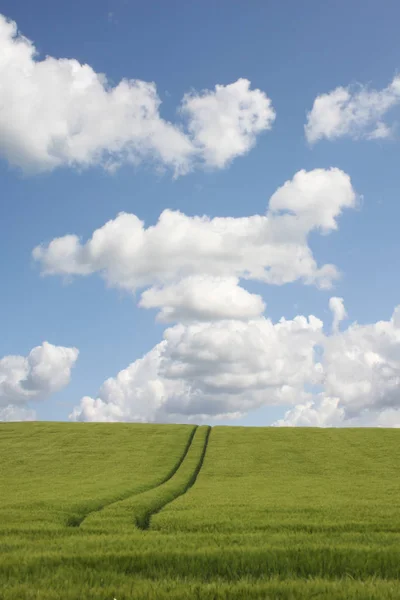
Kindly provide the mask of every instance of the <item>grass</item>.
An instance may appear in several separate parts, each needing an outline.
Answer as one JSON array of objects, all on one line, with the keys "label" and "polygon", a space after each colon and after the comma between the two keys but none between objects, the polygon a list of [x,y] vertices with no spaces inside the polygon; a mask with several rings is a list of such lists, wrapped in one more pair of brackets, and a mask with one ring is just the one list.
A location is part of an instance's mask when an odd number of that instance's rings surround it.
[{"label": "grass", "polygon": [[29,424],[19,423],[0,423],[0,530],[43,528],[55,528],[69,524],[78,524],[86,515],[103,507],[108,504],[159,485],[174,473],[179,464],[196,427],[183,425],[166,427],[160,425],[95,424],[39,423]]},{"label": "grass", "polygon": [[220,532],[281,531],[285,530],[317,532],[350,531],[400,531],[400,436],[398,431],[389,429],[244,428],[216,427],[212,431],[207,455],[195,487],[156,517],[153,526],[164,531],[216,531]]},{"label": "grass", "polygon": [[[145,599],[256,599],[307,600],[311,598],[389,600],[400,598],[400,431],[379,429],[335,430],[213,427],[204,427],[121,424],[33,424],[5,424],[0,426],[0,600]],[[81,519],[75,527],[67,526],[72,514]]]},{"label": "grass", "polygon": [[143,530],[149,529],[150,521],[152,516],[185,492],[192,486],[196,479],[204,458],[210,429],[209,425],[197,428],[185,455],[179,467],[172,476],[164,483],[140,494],[134,495],[124,500],[109,505],[99,512],[91,514],[82,525],[85,529],[103,531],[114,531],[135,526]]}]

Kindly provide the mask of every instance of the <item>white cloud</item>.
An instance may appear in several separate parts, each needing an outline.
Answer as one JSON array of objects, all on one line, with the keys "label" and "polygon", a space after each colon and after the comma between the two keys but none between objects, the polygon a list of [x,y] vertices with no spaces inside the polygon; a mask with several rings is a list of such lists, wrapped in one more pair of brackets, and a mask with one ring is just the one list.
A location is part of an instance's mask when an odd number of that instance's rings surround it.
[{"label": "white cloud", "polygon": [[215,91],[208,91],[202,94],[191,93],[184,96],[182,104],[182,113],[188,116],[189,122],[188,128],[207,165],[222,168],[235,157],[245,154],[254,145],[257,135],[263,131],[270,128],[276,116],[270,101],[261,90],[250,91],[250,82],[245,79],[240,79],[229,85],[215,85]]},{"label": "white cloud", "polygon": [[400,307],[395,310],[390,320],[367,325],[352,324],[343,332],[327,336],[323,343],[324,352],[322,362],[324,372],[323,383],[323,391],[315,399],[300,405],[289,411],[278,424],[299,425],[313,424],[323,426],[345,425],[350,426],[366,425],[387,426],[400,426]]},{"label": "white cloud", "polygon": [[366,426],[375,426],[387,428],[400,428],[400,409],[386,409],[379,413],[371,416],[373,417]]},{"label": "white cloud", "polygon": [[332,328],[333,332],[337,332],[339,328],[340,323],[347,317],[347,313],[345,309],[344,304],[343,298],[335,297],[331,297],[329,301],[329,307],[333,314],[333,321]]},{"label": "white cloud", "polygon": [[364,409],[380,410],[388,408],[396,408],[399,402],[400,380],[400,325],[398,321],[399,307],[394,313],[390,321],[381,321],[368,325],[353,324],[340,334],[330,336],[324,343],[324,353],[325,377],[324,386],[326,394],[340,399],[340,405],[344,409],[346,418],[352,418],[360,414]]},{"label": "white cloud", "polygon": [[161,102],[154,83],[125,78],[112,88],[104,74],[95,72],[92,67],[73,59],[49,57],[39,61],[33,43],[18,33],[16,24],[0,15],[0,153],[11,164],[30,172],[51,170],[60,166],[86,167],[100,165],[111,170],[126,162],[137,163],[143,160],[150,160],[173,170],[176,175],[184,174],[196,166],[223,167],[232,159],[245,153],[252,147],[258,134],[270,128],[275,117],[269,98],[259,90],[251,90],[249,81],[241,79],[227,86],[217,85],[214,91],[185,95],[180,110],[186,118],[187,132],[182,123],[173,124],[163,119],[159,112]]},{"label": "white cloud", "polygon": [[5,407],[0,408],[0,422],[9,421],[31,421],[36,420],[36,413],[34,410],[21,407],[10,404]]},{"label": "white cloud", "polygon": [[293,403],[296,398],[305,398],[308,394],[301,392],[306,381],[318,382],[321,375],[320,365],[314,361],[314,345],[320,341],[322,334],[322,322],[311,315],[309,319],[298,317],[291,321],[282,320],[275,324],[265,317],[247,321],[226,320],[213,323],[180,324],[165,330],[163,341],[147,354],[104,383],[96,398],[84,397],[71,415],[73,420],[150,421],[187,420],[207,418],[236,417],[262,405]]},{"label": "white cloud", "polygon": [[392,133],[392,128],[382,120],[390,109],[400,103],[400,76],[396,75],[387,87],[378,91],[362,85],[350,87],[339,87],[328,93],[320,95],[315,99],[312,110],[308,113],[305,128],[306,138],[310,143],[314,143],[323,138],[330,140],[345,136],[349,136],[355,139],[380,139],[389,137]]},{"label": "white cloud", "polygon": [[34,400],[40,400],[61,389],[69,383],[72,368],[78,357],[79,351],[75,348],[56,346],[44,341],[41,346],[34,347],[27,357],[19,356],[6,356],[0,359],[0,420],[23,420],[33,418],[34,412],[26,407],[27,403]]},{"label": "white cloud", "polygon": [[84,397],[70,417],[77,420],[156,421],[194,421],[237,417],[263,406],[279,405],[290,407],[283,418],[273,424],[280,426],[317,426],[321,427],[360,426],[400,427],[400,310],[398,306],[390,320],[366,325],[351,324],[345,331],[323,334],[323,323],[314,316],[298,316],[291,320],[281,319],[277,324],[264,317],[244,321],[232,320],[179,324],[165,330],[163,341],[147,354],[104,383],[96,398]]},{"label": "white cloud", "polygon": [[285,414],[284,418],[274,423],[275,426],[287,426],[324,427],[328,426],[333,427],[343,425],[343,415],[344,411],[338,406],[339,400],[336,398],[323,397],[318,401],[311,399],[302,404],[297,404]]},{"label": "white cloud", "polygon": [[[339,274],[333,264],[318,266],[308,245],[307,236],[312,230],[320,230],[326,233],[337,228],[337,220],[343,209],[356,206],[356,197],[349,176],[338,169],[316,169],[310,172],[300,171],[273,194],[267,215],[255,215],[240,218],[199,216],[189,217],[178,211],[163,210],[156,225],[146,228],[136,215],[122,213],[94,232],[91,238],[84,245],[76,235],[67,235],[35,248],[32,255],[41,264],[43,275],[86,275],[97,272],[103,276],[108,284],[134,292],[141,289],[156,286],[142,295],[141,306],[162,308],[161,318],[174,319],[186,314],[202,319],[222,317],[222,308],[227,318],[251,317],[261,311],[260,299],[237,286],[237,278],[256,280],[278,285],[298,280],[324,288],[330,287]],[[205,306],[204,294],[213,287],[208,306]],[[226,297],[232,292],[232,301],[226,303]],[[216,277],[221,282],[216,286]]]},{"label": "white cloud", "polygon": [[165,346],[165,342],[161,342],[142,358],[137,360],[125,369],[119,372],[116,378],[110,378],[103,383],[97,398],[86,397],[82,398],[80,405],[74,409],[70,417],[74,420],[101,421],[127,421],[144,422],[153,420],[165,398],[177,391],[181,391],[180,383],[165,381],[159,376],[159,367],[161,355]]},{"label": "white cloud", "polygon": [[[285,236],[290,239],[289,234],[294,231],[308,232],[319,228],[324,234],[337,229],[337,220],[344,208],[354,208],[356,203],[356,196],[351,184],[350,177],[340,169],[333,168],[329,169],[315,169],[311,171],[299,170],[291,180],[286,181],[272,196],[269,203],[269,212],[275,216],[274,226],[283,223]],[[288,213],[285,220],[283,213]],[[295,216],[295,219],[290,219],[289,216]]]},{"label": "white cloud", "polygon": [[272,425],[276,426],[295,427],[299,426],[312,427],[371,427],[394,428],[400,428],[400,409],[390,409],[374,410],[366,409],[356,416],[350,418],[346,418],[344,409],[340,407],[340,402],[338,398],[326,398],[322,396],[314,401],[310,400],[287,411],[283,419],[277,421]]},{"label": "white cloud", "polygon": [[260,295],[252,294],[238,285],[238,278],[232,277],[218,277],[196,275],[181,280],[177,283],[161,287],[153,287],[143,292],[138,306],[145,308],[162,308],[157,318],[162,322],[191,321],[202,320],[209,321],[225,319],[248,319],[260,316],[265,311],[265,304]]}]

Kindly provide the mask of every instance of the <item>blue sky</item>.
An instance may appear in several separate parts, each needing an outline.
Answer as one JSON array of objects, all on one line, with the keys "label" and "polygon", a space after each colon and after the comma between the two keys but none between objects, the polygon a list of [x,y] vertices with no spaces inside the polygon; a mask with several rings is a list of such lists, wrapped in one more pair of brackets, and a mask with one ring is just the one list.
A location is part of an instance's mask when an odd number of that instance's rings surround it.
[{"label": "blue sky", "polygon": [[[334,264],[342,275],[329,290],[299,279],[279,285],[257,280],[239,282],[251,293],[261,295],[267,306],[264,316],[276,323],[282,316],[291,321],[296,315],[313,315],[324,322],[324,342],[312,338],[307,350],[320,343],[325,347],[325,392],[303,364],[289,373],[287,382],[299,396],[285,403],[281,395],[286,365],[280,383],[259,384],[246,412],[246,388],[240,395],[228,384],[230,398],[222,400],[200,386],[194,394],[206,407],[215,400],[223,408],[215,420],[205,408],[204,421],[212,423],[267,425],[285,417],[289,424],[370,424],[399,425],[398,404],[392,399],[400,376],[400,341],[395,330],[385,333],[387,340],[382,344],[375,323],[389,322],[400,297],[397,272],[399,207],[399,104],[395,99],[386,113],[373,114],[367,125],[361,120],[336,134],[323,133],[314,144],[307,141],[304,128],[315,99],[342,86],[356,96],[359,83],[366,92],[388,88],[400,66],[399,4],[388,0],[384,11],[378,2],[246,2],[153,2],[147,4],[117,0],[111,2],[57,3],[4,0],[1,11],[37,47],[36,63],[48,57],[73,59],[106,76],[112,88],[124,78],[156,83],[162,119],[185,126],[177,111],[185,92],[198,94],[245,79],[269,98],[277,118],[256,135],[249,148],[236,154],[223,165],[195,166],[176,179],[168,164],[161,170],[145,157],[137,166],[126,160],[112,173],[96,160],[88,167],[64,163],[32,172],[22,159],[10,160],[13,130],[11,122],[0,121],[1,236],[0,357],[25,356],[46,340],[54,346],[79,349],[79,357],[71,359],[65,377],[32,384],[31,395],[6,387],[17,378],[17,387],[28,389],[32,378],[22,364],[15,368],[5,361],[0,406],[17,406],[35,410],[38,420],[65,420],[84,395],[95,399],[102,383],[147,353],[163,339],[163,331],[175,323],[156,322],[156,310],[137,307],[141,289],[133,296],[129,291],[107,285],[99,274],[65,277],[60,266],[57,276],[41,276],[42,266],[31,256],[34,247],[70,233],[79,236],[83,242],[121,211],[137,215],[148,226],[155,225],[163,209],[178,210],[188,216],[245,217],[266,212],[270,196],[299,171],[336,168],[349,176],[358,200],[354,208],[345,208],[337,218],[337,230],[325,235],[314,229],[307,238],[317,265]],[[342,298],[349,319],[340,325],[341,335],[329,335],[332,322],[329,298]],[[180,420],[201,418],[195,409],[180,413],[142,412],[149,419]],[[339,355],[348,352],[348,357],[358,356],[352,382],[340,376]],[[16,59],[5,76],[0,67],[0,104],[7,107],[11,71],[19,67]],[[392,129],[380,139],[367,139],[366,127],[375,127],[382,120]],[[56,83],[50,79],[40,82],[35,102],[39,105]],[[135,380],[124,402],[136,403]],[[135,410],[131,407],[120,413],[120,420],[131,420]],[[361,381],[367,382],[358,396],[349,388]],[[294,381],[302,368],[307,371],[300,383]],[[368,360],[369,352],[379,357],[372,367]],[[353,322],[360,324],[346,336],[346,328]],[[112,390],[101,399],[113,404]],[[79,419],[90,420],[88,411],[81,411]],[[233,421],[228,417],[231,412],[244,413]],[[240,363],[239,369],[246,373],[253,368]],[[300,406],[301,419],[293,411],[296,404]],[[326,403],[335,408],[326,417]],[[282,352],[288,362],[292,360],[290,353]],[[391,371],[389,384],[384,365]],[[369,382],[366,364],[373,373]],[[21,154],[25,142],[19,138]]]}]

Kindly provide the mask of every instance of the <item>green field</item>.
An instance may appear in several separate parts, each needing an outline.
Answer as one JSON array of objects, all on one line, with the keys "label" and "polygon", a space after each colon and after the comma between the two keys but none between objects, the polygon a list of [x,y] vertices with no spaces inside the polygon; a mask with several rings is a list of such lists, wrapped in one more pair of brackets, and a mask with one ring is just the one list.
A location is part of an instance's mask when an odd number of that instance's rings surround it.
[{"label": "green field", "polygon": [[201,427],[185,425],[49,423],[0,423],[0,599],[74,600],[83,599],[125,600],[130,598],[223,599],[400,599],[400,431],[385,429],[344,429]]}]

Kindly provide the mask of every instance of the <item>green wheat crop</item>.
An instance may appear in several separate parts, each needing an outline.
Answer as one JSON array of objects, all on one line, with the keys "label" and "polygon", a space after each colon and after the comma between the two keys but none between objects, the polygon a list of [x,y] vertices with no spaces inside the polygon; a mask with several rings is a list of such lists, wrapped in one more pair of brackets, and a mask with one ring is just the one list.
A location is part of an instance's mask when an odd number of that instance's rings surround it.
[{"label": "green wheat crop", "polygon": [[380,429],[298,429],[178,426],[174,425],[21,423],[0,425],[0,600],[67,600],[188,599],[373,600],[400,600],[400,431]]}]

